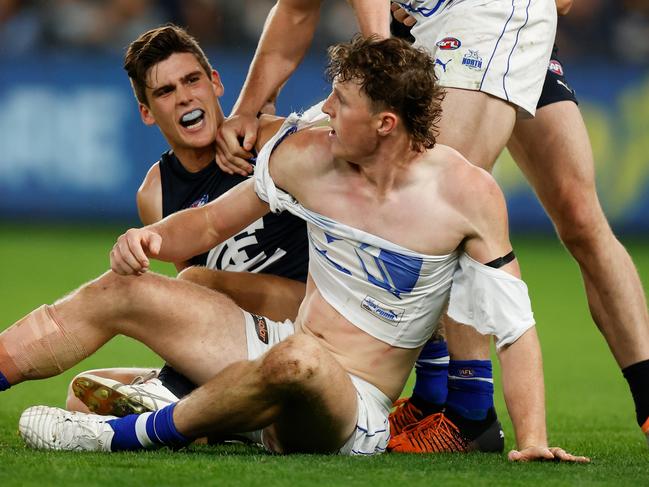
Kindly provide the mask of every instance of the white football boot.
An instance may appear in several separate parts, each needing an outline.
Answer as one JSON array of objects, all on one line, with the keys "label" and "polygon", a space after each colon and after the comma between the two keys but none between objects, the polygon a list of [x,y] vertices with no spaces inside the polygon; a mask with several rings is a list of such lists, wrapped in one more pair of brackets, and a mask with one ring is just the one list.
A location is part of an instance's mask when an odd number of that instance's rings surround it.
[{"label": "white football boot", "polygon": [[35,406],[27,409],[22,413],[19,422],[19,431],[27,446],[35,449],[52,450],[83,451],[109,451],[114,433],[107,421],[116,417],[70,412],[59,408],[44,406]]},{"label": "white football boot", "polygon": [[94,413],[102,415],[111,415],[121,417],[131,414],[140,414],[146,412],[155,411],[180,400],[156,378],[138,378],[131,384],[126,384],[110,379],[90,374],[82,374],[74,379],[72,386],[74,394]]}]

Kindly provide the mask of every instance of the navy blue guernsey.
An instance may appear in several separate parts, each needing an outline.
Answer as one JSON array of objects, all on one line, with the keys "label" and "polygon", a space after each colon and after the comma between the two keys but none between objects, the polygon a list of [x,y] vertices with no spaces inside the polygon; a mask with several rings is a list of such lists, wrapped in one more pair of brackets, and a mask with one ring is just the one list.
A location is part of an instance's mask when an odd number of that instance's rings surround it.
[{"label": "navy blue guernsey", "polygon": [[[271,274],[305,282],[308,268],[308,244],[305,222],[287,212],[280,214],[269,213],[240,233],[229,239],[208,252],[192,258],[189,263],[221,270],[259,272]],[[224,173],[214,161],[197,173],[192,173],[186,170],[172,151],[167,151],[161,157],[159,164],[161,178],[163,217],[186,208],[202,206],[248,178]]]}]

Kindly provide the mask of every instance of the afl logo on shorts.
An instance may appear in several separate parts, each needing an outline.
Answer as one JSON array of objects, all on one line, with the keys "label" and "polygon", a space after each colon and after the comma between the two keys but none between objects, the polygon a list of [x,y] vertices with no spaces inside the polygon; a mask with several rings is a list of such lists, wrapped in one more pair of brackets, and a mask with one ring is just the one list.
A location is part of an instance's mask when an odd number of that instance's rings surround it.
[{"label": "afl logo on shorts", "polygon": [[452,37],[446,37],[436,43],[436,46],[441,50],[454,50],[458,49],[461,45],[461,41],[456,38]]},{"label": "afl logo on shorts", "polygon": [[564,72],[562,66],[559,61],[555,60],[550,60],[549,67],[548,69],[552,72],[560,76],[563,76]]},{"label": "afl logo on shorts", "polygon": [[265,318],[251,313],[251,315],[254,321],[256,333],[257,333],[259,340],[265,344],[269,343],[268,327]]}]

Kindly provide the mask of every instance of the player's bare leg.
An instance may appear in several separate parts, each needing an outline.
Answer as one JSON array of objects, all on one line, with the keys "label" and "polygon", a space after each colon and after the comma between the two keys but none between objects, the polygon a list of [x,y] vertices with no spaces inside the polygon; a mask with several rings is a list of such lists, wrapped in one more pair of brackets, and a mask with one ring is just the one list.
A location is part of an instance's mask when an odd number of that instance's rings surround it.
[{"label": "player's bare leg", "polygon": [[299,333],[290,337],[273,347],[259,359],[252,361],[245,360],[232,363],[201,387],[179,402],[152,413],[116,418],[67,412],[59,409],[41,406],[30,408],[20,418],[20,432],[28,445],[35,448],[73,450],[108,451],[139,449],[161,445],[185,445],[193,439],[210,433],[224,435],[264,428],[263,443],[273,451],[284,453],[295,452],[333,453],[342,448],[355,432],[357,415],[357,392],[350,378],[334,357],[311,337]]},{"label": "player's bare leg", "polygon": [[232,298],[238,306],[247,311],[277,321],[288,319],[294,320],[300,305],[304,297],[306,287],[304,283],[275,275],[244,272],[223,271],[194,266],[184,270],[178,275],[179,279],[187,280],[220,292]]},{"label": "player's bare leg", "polygon": [[178,404],[174,412],[174,421],[179,432],[191,438],[208,434],[222,435],[265,428],[263,441],[274,450],[280,452],[333,452],[341,448],[355,429],[357,410],[357,393],[348,375],[332,355],[312,338],[305,335],[295,335],[276,345],[258,360],[238,362],[230,366]]},{"label": "player's bare leg", "polygon": [[507,144],[516,120],[516,110],[514,106],[500,99],[479,91],[473,91],[454,88],[446,88],[446,94],[442,104],[443,115],[439,124],[439,135],[436,142],[454,148],[472,163],[490,171],[499,155]]},{"label": "player's bare leg", "polygon": [[[135,277],[125,277],[109,272],[83,286],[50,307],[39,308],[0,334],[0,370],[11,385],[26,380],[43,378],[58,374],[91,354],[115,335],[122,334],[136,339],[147,345],[194,382],[200,384],[231,363],[247,358],[246,339],[243,314],[233,301],[225,296],[195,284],[150,273]],[[203,358],[198,363],[195,359],[197,354]]]},{"label": "player's bare leg", "polygon": [[[641,427],[649,416],[649,362],[642,365],[649,357],[649,318],[643,289],[636,269],[628,253],[614,235],[601,208],[596,191],[593,156],[585,126],[577,106],[572,101],[564,101],[541,108],[534,120],[518,121],[509,148],[516,161],[532,185],[554,224],[561,239],[580,266],[591,313],[596,324],[604,336],[619,366],[624,369],[630,367],[643,368],[634,372],[639,377],[630,381]],[[649,433],[649,421],[644,431]],[[634,380],[644,384],[632,385]]]},{"label": "player's bare leg", "polygon": [[[165,379],[171,374],[178,378],[178,374],[166,364],[164,371],[166,375],[162,382],[156,376],[144,382],[132,383],[134,379],[145,375],[150,370],[108,369],[84,372],[75,377],[69,387],[67,410],[121,416],[135,412],[156,410],[177,399],[176,395],[166,387]],[[294,320],[305,292],[305,283],[272,275],[214,270],[204,267],[193,266],[183,270],[177,277],[223,293],[232,298],[241,308],[258,315],[265,316],[277,321],[288,319]]]}]

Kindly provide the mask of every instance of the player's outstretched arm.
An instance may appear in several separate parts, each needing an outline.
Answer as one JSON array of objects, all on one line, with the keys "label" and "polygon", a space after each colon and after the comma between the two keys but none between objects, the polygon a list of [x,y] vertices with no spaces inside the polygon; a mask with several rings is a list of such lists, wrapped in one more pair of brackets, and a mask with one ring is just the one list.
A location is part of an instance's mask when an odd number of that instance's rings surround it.
[{"label": "player's outstretched arm", "polygon": [[376,35],[382,38],[386,38],[390,37],[390,0],[348,0],[354,11],[356,17],[360,32],[363,36],[368,37],[372,35]]},{"label": "player's outstretched arm", "polygon": [[297,67],[306,53],[311,43],[319,20],[321,0],[278,0],[268,15],[258,46],[241,92],[235,104],[230,117],[222,124],[217,139],[217,162],[224,171],[231,173],[235,172],[244,175],[250,173],[252,168],[247,161],[252,155],[250,152],[255,142],[258,125],[257,115],[268,100],[274,98],[275,94]]},{"label": "player's outstretched arm", "polygon": [[[246,175],[253,171],[247,160],[250,159],[258,128],[257,115],[268,102],[275,99],[279,90],[295,70],[304,57],[312,41],[320,16],[321,0],[278,0],[268,16],[254,57],[243,87],[230,116],[222,125],[217,136],[217,162],[224,172]],[[389,0],[349,0],[354,10],[361,33],[366,36],[376,34],[382,37],[388,37],[390,15]]]},{"label": "player's outstretched arm", "polygon": [[268,205],[259,199],[254,190],[254,181],[250,180],[236,186],[215,200],[200,208],[192,208],[175,213],[154,224],[136,229],[131,229],[119,237],[110,253],[111,267],[113,271],[121,275],[140,274],[148,270],[150,257],[169,262],[180,262],[207,251],[219,243],[234,235],[270,211]]},{"label": "player's outstretched arm", "polygon": [[[574,456],[557,447],[548,447],[546,426],[544,381],[540,343],[534,327],[515,327],[508,333],[510,337],[498,350],[498,357],[501,364],[503,388],[506,403],[515,432],[518,450],[511,451],[508,458],[513,461],[554,460],[577,462],[589,462],[586,457]],[[482,170],[476,170],[470,186],[475,194],[479,196],[471,202],[467,211],[474,226],[475,234],[466,240],[465,249],[470,256],[479,262],[485,263],[509,253],[512,248],[508,233],[508,220],[504,196],[494,180]],[[499,268],[520,280],[520,270],[517,260],[516,259]],[[526,287],[522,296],[508,296],[513,299],[527,299]],[[518,337],[516,330],[522,331]]]}]

